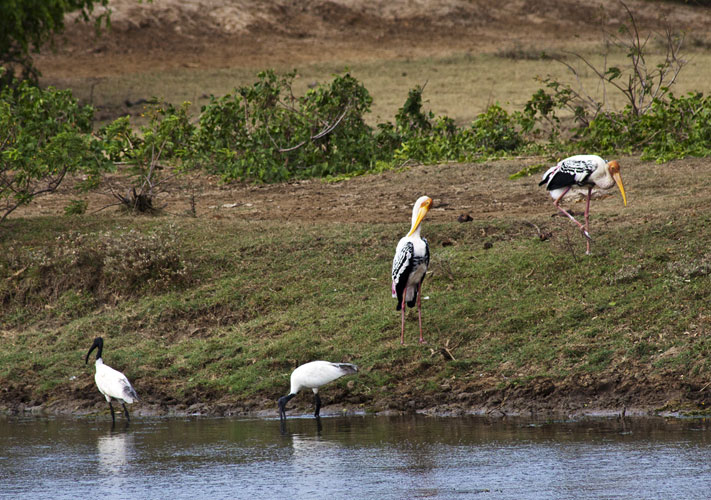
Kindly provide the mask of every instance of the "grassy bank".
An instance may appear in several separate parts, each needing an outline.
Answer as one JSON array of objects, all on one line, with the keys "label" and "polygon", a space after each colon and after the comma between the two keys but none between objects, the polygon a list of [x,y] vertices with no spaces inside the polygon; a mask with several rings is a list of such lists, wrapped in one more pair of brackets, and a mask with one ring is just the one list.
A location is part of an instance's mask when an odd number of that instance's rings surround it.
[{"label": "grassy bank", "polygon": [[[104,336],[106,363],[125,372],[143,398],[143,408],[240,413],[275,408],[275,399],[287,391],[289,374],[298,364],[315,359],[355,362],[362,369],[358,376],[340,380],[324,391],[324,403],[369,411],[422,409],[532,411],[557,409],[634,407],[703,410],[711,395],[707,380],[710,353],[708,297],[711,290],[711,208],[690,195],[673,211],[661,206],[621,213],[594,213],[594,256],[583,256],[584,243],[576,231],[550,218],[551,208],[533,212],[526,220],[555,233],[542,242],[533,227],[501,212],[467,223],[427,220],[423,232],[432,247],[431,271],[424,286],[423,316],[427,345],[418,346],[416,313],[408,315],[405,347],[399,345],[399,316],[390,295],[389,271],[395,244],[405,229],[403,223],[293,222],[228,219],[159,217],[42,217],[10,220],[0,230],[0,293],[2,312],[0,355],[0,402],[11,407],[41,406],[80,413],[104,406],[93,384],[93,367],[82,359],[95,336]],[[306,408],[311,398],[303,396],[293,402]]]}]

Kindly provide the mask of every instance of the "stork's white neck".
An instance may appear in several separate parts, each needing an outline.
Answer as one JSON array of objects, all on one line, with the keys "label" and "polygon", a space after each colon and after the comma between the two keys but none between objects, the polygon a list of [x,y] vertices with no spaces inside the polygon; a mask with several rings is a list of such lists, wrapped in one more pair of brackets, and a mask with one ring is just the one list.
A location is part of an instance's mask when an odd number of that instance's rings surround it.
[{"label": "stork's white neck", "polygon": [[[411,231],[417,221],[418,216],[421,203],[416,203],[413,208],[410,231]],[[414,238],[420,238],[421,222],[410,236]]]},{"label": "stork's white neck", "polygon": [[[421,238],[420,235],[421,227],[421,223],[409,237],[417,239]],[[413,217],[413,225],[415,221],[415,217]]]},{"label": "stork's white neck", "polygon": [[609,171],[609,168],[607,164],[604,164],[599,167],[591,174],[589,179],[598,187],[602,189],[608,189],[614,186],[615,182],[612,176]]}]

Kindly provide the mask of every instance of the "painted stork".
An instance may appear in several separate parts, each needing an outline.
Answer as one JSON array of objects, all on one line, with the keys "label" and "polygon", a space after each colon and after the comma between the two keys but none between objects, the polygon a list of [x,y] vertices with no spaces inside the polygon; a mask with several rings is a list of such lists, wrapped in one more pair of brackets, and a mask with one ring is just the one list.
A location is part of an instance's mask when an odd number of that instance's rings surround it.
[{"label": "painted stork", "polygon": [[[615,160],[607,162],[597,155],[577,155],[562,160],[556,165],[546,171],[539,185],[545,185],[551,196],[554,200],[554,204],[557,209],[577,224],[586,240],[586,254],[590,254],[590,243],[592,239],[589,233],[589,212],[592,189],[599,188],[604,190],[612,188],[616,184],[622,194],[624,205],[628,204],[620,173],[619,163]],[[587,199],[584,217],[585,221],[584,226],[579,222],[568,212],[559,205],[562,199],[574,186],[587,187]]]},{"label": "painted stork", "polygon": [[283,422],[286,418],[286,404],[297,394],[300,389],[312,389],[314,395],[315,411],[314,416],[318,419],[320,415],[321,401],[318,391],[320,387],[345,375],[353,374],[357,373],[358,369],[355,365],[347,363],[333,363],[326,361],[312,361],[299,366],[292,372],[290,380],[291,385],[289,394],[281,397],[278,402],[280,418]]},{"label": "painted stork", "polygon": [[426,196],[421,196],[415,203],[413,208],[411,228],[405,237],[401,238],[396,248],[392,269],[392,297],[397,298],[396,310],[401,311],[401,346],[404,342],[405,306],[412,307],[417,304],[420,335],[419,343],[425,343],[422,332],[421,309],[421,286],[426,274],[430,259],[429,246],[426,239],[420,237],[421,222],[431,207],[432,199]]},{"label": "painted stork", "polygon": [[104,396],[109,404],[111,412],[112,420],[115,424],[115,416],[113,407],[111,402],[112,398],[122,403],[125,417],[127,421],[131,421],[126,407],[126,403],[131,404],[139,399],[135,390],[127,378],[124,374],[104,364],[102,359],[103,343],[103,337],[97,337],[94,341],[86,356],[85,363],[86,364],[93,350],[97,348],[95,367],[96,365],[95,381],[99,390]]}]

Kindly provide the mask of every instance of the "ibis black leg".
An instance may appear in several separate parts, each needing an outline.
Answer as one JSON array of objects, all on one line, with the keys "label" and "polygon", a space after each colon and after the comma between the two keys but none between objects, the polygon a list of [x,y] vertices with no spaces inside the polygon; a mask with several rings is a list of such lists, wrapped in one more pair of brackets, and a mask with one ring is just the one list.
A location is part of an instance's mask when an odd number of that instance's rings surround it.
[{"label": "ibis black leg", "polygon": [[109,401],[109,405],[111,413],[112,418],[112,422],[116,423],[115,422],[115,414],[111,401]]},{"label": "ibis black leg", "polygon": [[126,403],[122,403],[124,411],[124,415],[125,415],[127,421],[130,421],[130,418],[129,413],[125,404]]},{"label": "ibis black leg", "polygon": [[314,416],[318,418],[320,416],[321,400],[317,392],[314,395],[315,409],[315,411]]}]

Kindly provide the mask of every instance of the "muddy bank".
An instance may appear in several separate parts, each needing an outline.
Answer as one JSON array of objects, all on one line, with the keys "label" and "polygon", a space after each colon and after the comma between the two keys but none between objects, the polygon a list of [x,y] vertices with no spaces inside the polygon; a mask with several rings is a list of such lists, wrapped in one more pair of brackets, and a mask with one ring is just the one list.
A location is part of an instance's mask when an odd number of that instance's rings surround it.
[{"label": "muddy bank", "polygon": [[[359,414],[387,415],[415,413],[436,416],[457,416],[474,415],[496,417],[554,418],[605,417],[697,416],[711,414],[711,384],[659,377],[651,379],[643,375],[610,376],[606,377],[576,377],[560,382],[548,380],[536,380],[525,386],[498,389],[492,384],[465,384],[445,389],[438,393],[414,394],[408,387],[401,387],[388,394],[379,394],[371,398],[349,394],[347,390],[324,388],[321,393],[324,404],[322,415]],[[130,406],[130,414],[141,417],[163,416],[168,417],[201,416],[219,417],[242,416],[273,418],[278,417],[276,399],[258,398],[254,400],[240,400],[234,397],[210,398],[198,393],[179,401],[171,397],[155,397],[144,388],[140,395],[143,400]],[[91,385],[78,391],[73,399],[67,394],[45,399],[33,399],[16,388],[5,388],[0,405],[0,413],[15,415],[36,415],[87,416],[108,415],[108,407],[102,395]],[[303,391],[290,402],[288,413],[292,415],[308,414],[313,411],[311,393]]]}]

